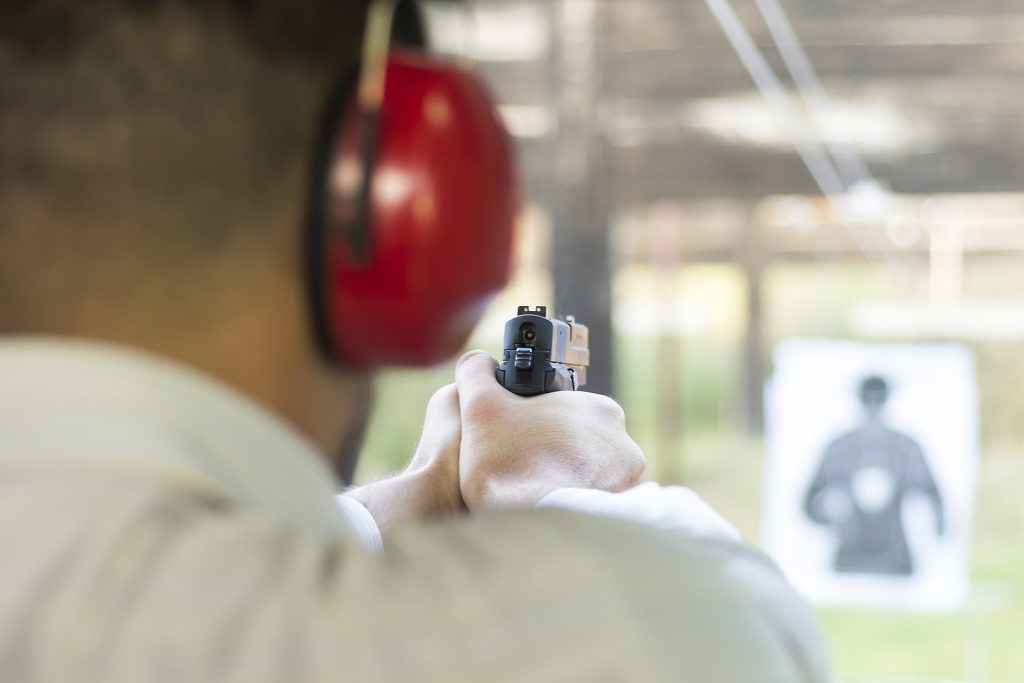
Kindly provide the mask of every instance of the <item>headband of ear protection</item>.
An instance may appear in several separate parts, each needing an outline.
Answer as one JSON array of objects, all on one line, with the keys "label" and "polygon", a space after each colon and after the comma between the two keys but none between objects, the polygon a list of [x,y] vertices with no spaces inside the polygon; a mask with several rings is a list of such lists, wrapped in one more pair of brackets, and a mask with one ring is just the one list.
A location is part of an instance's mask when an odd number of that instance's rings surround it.
[{"label": "headband of ear protection", "polygon": [[461,348],[490,298],[505,285],[510,275],[513,229],[519,199],[513,145],[483,84],[465,69],[416,51],[389,49],[395,0],[375,0],[371,5],[361,70],[344,79],[328,111],[313,188],[309,258],[310,285],[318,336],[328,356],[349,366],[426,365],[448,359]]}]

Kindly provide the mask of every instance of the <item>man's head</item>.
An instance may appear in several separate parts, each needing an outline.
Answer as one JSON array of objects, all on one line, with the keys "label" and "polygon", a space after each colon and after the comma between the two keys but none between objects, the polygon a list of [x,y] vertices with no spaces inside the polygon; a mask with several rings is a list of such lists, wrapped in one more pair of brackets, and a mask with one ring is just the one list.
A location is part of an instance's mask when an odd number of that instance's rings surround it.
[{"label": "man's head", "polygon": [[[304,286],[302,237],[311,162],[321,112],[338,77],[358,59],[367,3],[330,0],[94,0],[27,0],[0,3],[0,298],[0,334],[57,334],[105,339],[155,350],[213,372],[282,413],[325,446],[342,436],[344,416],[368,380],[363,375],[327,369],[312,340]],[[398,30],[415,39],[419,30],[407,9],[398,16]]]},{"label": "man's head", "polygon": [[884,378],[876,376],[870,376],[861,381],[859,391],[859,395],[861,402],[869,416],[878,416],[881,412],[888,399],[889,393],[889,386]]}]

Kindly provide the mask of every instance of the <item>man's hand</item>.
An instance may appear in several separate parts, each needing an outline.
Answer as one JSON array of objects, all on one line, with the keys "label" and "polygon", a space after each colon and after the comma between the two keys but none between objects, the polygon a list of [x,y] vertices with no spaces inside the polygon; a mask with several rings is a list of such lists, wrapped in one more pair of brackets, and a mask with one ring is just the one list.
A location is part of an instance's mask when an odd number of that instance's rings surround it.
[{"label": "man's hand", "polygon": [[626,432],[622,409],[608,397],[581,392],[557,392],[526,398],[508,392],[494,380],[495,360],[483,351],[473,351],[462,357],[456,370],[456,383],[436,391],[427,408],[422,436],[413,459],[402,473],[346,492],[367,507],[383,531],[405,522],[419,521],[493,507],[531,507],[554,489],[574,487],[617,492],[637,484],[645,466],[644,455]]},{"label": "man's hand", "polygon": [[605,396],[582,392],[560,391],[524,398],[501,388],[495,378],[496,361],[483,351],[471,351],[461,358],[455,372],[462,426],[459,474],[463,501],[471,511],[492,507],[532,506],[552,490],[568,487],[591,488],[615,492],[637,484],[645,468],[644,454],[626,432],[624,413],[619,405]]},{"label": "man's hand", "polygon": [[461,433],[459,398],[455,385],[448,385],[435,392],[428,405],[422,435],[415,454],[407,468],[399,474],[346,492],[350,496],[361,502],[370,512],[382,530],[387,531],[403,522],[422,521],[456,514],[465,510],[459,486],[459,448]]}]

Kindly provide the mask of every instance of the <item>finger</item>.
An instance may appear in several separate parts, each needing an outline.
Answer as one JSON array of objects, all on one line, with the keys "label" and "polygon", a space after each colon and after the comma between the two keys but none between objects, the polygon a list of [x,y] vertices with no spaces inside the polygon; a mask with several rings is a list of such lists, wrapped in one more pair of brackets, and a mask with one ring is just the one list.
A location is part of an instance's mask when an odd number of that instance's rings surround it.
[{"label": "finger", "polygon": [[455,384],[448,384],[435,392],[429,401],[426,410],[425,421],[429,424],[433,422],[446,422],[459,419],[459,396]]},{"label": "finger", "polygon": [[505,390],[498,383],[495,377],[497,364],[496,360],[484,351],[474,350],[466,353],[459,359],[455,373],[455,379],[460,401],[465,405],[488,397],[500,397]]},{"label": "finger", "polygon": [[426,409],[422,434],[411,464],[415,466],[441,456],[442,452],[457,451],[461,437],[461,421],[458,394],[454,384],[450,384],[438,390],[429,401]]},{"label": "finger", "polygon": [[449,384],[438,389],[427,404],[427,412],[423,419],[423,435],[421,439],[421,445],[425,443],[433,444],[438,441],[450,441],[454,439],[458,441],[462,433],[462,416],[459,407],[459,393],[454,384]]}]

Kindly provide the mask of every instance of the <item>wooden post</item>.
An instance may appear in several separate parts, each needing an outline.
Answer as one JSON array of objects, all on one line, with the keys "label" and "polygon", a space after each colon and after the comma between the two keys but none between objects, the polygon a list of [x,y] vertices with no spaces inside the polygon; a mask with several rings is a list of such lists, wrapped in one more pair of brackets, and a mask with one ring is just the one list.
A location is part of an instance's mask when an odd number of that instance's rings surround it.
[{"label": "wooden post", "polygon": [[560,80],[558,141],[554,146],[555,182],[552,268],[554,276],[555,308],[559,315],[571,314],[590,327],[591,359],[586,390],[610,395],[614,393],[609,224],[609,207],[604,190],[604,142],[597,128],[596,114],[598,98],[598,32],[601,3],[596,0],[557,0],[554,48]]},{"label": "wooden post", "polygon": [[763,277],[766,261],[760,227],[755,210],[751,207],[745,214],[745,224],[742,232],[743,238],[738,250],[738,261],[743,268],[746,284],[746,326],[743,345],[743,410],[745,427],[753,434],[759,434],[763,431],[764,419],[765,344],[763,332],[764,322],[763,289]]}]

